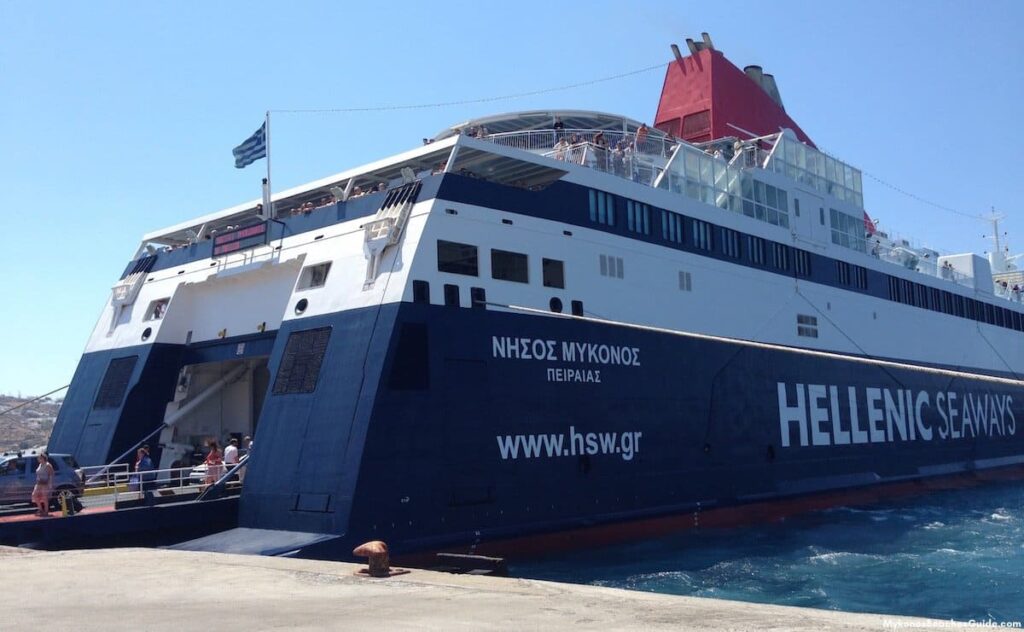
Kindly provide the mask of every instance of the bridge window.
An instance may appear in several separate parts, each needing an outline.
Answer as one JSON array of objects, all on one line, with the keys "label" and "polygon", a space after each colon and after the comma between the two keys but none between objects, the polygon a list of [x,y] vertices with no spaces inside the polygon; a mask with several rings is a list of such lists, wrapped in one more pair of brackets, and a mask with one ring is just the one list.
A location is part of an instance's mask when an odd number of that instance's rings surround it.
[{"label": "bridge window", "polygon": [[491,256],[492,278],[499,280],[503,280],[521,283],[528,283],[528,257],[524,254],[495,249],[491,249]]},{"label": "bridge window", "polygon": [[565,289],[564,272],[564,263],[558,260],[543,258],[542,263],[543,286],[548,287]]},{"label": "bridge window", "polygon": [[471,276],[478,276],[478,254],[476,246],[454,242],[437,240],[438,271]]}]

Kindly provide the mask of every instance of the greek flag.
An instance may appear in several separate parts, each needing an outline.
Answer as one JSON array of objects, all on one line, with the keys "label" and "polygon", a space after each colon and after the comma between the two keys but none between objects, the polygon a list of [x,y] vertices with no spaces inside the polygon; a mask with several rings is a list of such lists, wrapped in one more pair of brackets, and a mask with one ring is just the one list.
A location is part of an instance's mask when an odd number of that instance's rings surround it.
[{"label": "greek flag", "polygon": [[258,130],[241,144],[233,149],[236,168],[243,168],[259,159],[266,157],[266,122]]}]

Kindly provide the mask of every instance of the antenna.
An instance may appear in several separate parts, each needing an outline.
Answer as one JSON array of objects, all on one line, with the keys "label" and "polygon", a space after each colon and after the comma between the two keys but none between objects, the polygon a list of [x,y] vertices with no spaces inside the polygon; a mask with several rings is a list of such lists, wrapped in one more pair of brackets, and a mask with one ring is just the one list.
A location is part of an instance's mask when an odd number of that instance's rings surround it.
[{"label": "antenna", "polygon": [[1005,215],[998,213],[992,206],[990,215],[986,218],[992,225],[992,234],[983,236],[993,242],[993,247],[989,254],[989,261],[993,272],[997,273],[1009,271],[1007,263],[1006,254],[1001,245],[1000,240],[999,221],[1005,218]]}]

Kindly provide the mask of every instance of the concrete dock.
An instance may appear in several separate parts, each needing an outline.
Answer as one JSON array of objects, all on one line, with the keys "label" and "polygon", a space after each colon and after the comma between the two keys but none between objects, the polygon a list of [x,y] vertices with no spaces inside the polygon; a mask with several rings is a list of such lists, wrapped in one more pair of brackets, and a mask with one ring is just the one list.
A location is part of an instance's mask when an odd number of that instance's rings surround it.
[{"label": "concrete dock", "polygon": [[42,625],[48,629],[173,631],[207,629],[223,632],[238,630],[567,630],[847,630],[952,629],[947,622],[883,615],[859,614],[675,596],[530,580],[446,574],[419,570],[386,579],[368,579],[354,574],[362,566],[344,563],[149,549],[119,549],[40,552],[0,547],[0,565],[4,579],[0,593],[0,618],[4,629],[28,629]]}]

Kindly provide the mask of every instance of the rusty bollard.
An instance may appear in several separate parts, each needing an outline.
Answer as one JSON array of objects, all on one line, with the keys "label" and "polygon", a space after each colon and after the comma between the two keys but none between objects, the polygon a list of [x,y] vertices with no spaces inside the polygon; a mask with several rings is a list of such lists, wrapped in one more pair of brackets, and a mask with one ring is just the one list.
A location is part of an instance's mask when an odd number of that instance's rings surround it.
[{"label": "rusty bollard", "polygon": [[390,568],[388,550],[387,544],[382,541],[371,541],[358,546],[353,551],[353,555],[359,557],[364,557],[368,558],[369,571],[360,571],[368,573],[372,577],[388,577],[390,574]]}]

